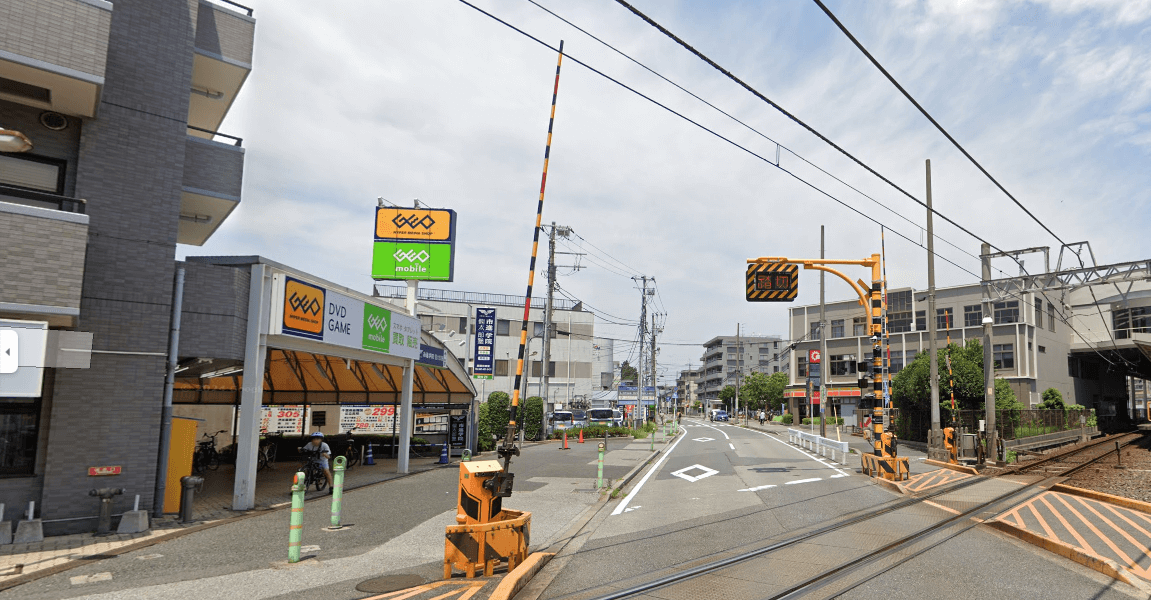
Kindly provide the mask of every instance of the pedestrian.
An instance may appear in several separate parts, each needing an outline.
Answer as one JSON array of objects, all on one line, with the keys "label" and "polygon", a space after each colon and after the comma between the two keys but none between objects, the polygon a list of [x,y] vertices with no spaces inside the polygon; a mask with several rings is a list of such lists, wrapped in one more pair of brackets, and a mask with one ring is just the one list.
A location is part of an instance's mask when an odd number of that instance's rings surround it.
[{"label": "pedestrian", "polygon": [[760,425],[763,426],[765,421],[766,416],[764,410],[760,409],[758,413],[758,417],[760,422]]}]

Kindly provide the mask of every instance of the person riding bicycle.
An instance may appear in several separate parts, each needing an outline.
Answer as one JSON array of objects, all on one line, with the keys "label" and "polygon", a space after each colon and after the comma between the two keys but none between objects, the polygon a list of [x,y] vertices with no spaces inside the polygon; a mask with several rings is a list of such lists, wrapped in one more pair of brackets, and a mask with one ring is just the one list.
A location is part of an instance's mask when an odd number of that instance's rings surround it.
[{"label": "person riding bicycle", "polygon": [[333,480],[328,461],[331,456],[331,452],[330,448],[324,441],[324,433],[317,431],[311,435],[309,443],[299,449],[302,452],[316,453],[318,462],[328,483],[329,489],[329,494],[333,494]]}]

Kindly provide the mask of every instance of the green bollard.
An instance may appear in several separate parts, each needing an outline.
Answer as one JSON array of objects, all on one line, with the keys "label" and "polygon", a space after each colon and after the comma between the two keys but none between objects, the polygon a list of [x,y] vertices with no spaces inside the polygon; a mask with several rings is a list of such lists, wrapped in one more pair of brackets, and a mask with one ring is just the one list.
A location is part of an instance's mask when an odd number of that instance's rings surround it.
[{"label": "green bollard", "polygon": [[296,563],[300,561],[300,550],[303,522],[304,500],[306,488],[304,472],[297,472],[294,476],[292,488],[292,498],[290,522],[288,563]]},{"label": "green bollard", "polygon": [[337,529],[341,528],[341,518],[343,487],[344,478],[347,460],[345,456],[338,456],[334,458],[333,473],[332,501],[331,506],[331,529]]},{"label": "green bollard", "polygon": [[464,462],[470,461],[471,457],[471,453],[470,449],[465,448],[462,453],[461,461]]},{"label": "green bollard", "polygon": [[598,458],[597,489],[603,489],[603,470],[604,456],[606,444],[604,442],[600,442],[598,446]]}]

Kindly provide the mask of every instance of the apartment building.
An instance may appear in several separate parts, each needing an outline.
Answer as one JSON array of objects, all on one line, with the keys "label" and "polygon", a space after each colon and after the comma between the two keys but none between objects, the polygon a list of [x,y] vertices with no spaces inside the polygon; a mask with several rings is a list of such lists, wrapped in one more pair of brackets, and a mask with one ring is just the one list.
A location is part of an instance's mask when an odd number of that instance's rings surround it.
[{"label": "apartment building", "polygon": [[699,370],[702,374],[698,380],[698,398],[708,406],[717,405],[720,391],[727,385],[735,385],[738,377],[743,377],[753,373],[773,373],[787,371],[789,367],[790,350],[787,342],[777,336],[732,336],[716,336],[704,344],[705,351],[701,358],[702,365]]}]

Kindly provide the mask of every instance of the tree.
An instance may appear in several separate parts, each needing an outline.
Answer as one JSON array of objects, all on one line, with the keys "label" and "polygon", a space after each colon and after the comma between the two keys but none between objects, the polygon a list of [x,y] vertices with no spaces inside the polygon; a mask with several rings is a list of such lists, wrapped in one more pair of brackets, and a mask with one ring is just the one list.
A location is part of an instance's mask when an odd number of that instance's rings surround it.
[{"label": "tree", "polygon": [[[955,343],[937,351],[941,408],[950,409],[951,382],[953,378],[957,409],[976,409],[982,404],[984,395],[983,352],[981,343],[976,340],[969,340],[966,346],[962,347]],[[930,402],[930,353],[924,352],[918,355],[911,364],[905,366],[892,380],[892,397],[897,407],[928,407]],[[949,353],[951,357],[952,374],[948,374],[947,359]]]},{"label": "tree", "polygon": [[998,410],[1020,410],[1026,408],[1017,398],[1009,383],[1006,379],[996,378],[994,385],[995,408]]},{"label": "tree", "polygon": [[719,392],[718,397],[725,405],[730,406],[730,404],[735,397],[736,393],[735,387],[731,385],[727,385]]},{"label": "tree", "polygon": [[[544,407],[543,398],[535,396],[526,399],[520,407],[521,417],[518,419],[519,425],[524,432],[526,439],[537,439],[541,434],[544,415]],[[506,428],[506,422],[504,426]]]},{"label": "tree", "polygon": [[506,392],[497,391],[490,394],[487,401],[481,405],[479,419],[479,439],[481,450],[492,450],[495,446],[494,435],[500,438],[506,437],[507,426],[510,420],[510,398]]},{"label": "tree", "polygon": [[1061,392],[1057,389],[1053,388],[1049,388],[1042,393],[1042,402],[1041,407],[1044,409],[1053,409],[1064,410],[1066,407]]},{"label": "tree", "polygon": [[638,385],[639,378],[638,371],[635,367],[631,366],[628,361],[624,361],[621,366],[621,381],[630,381],[634,382]]},{"label": "tree", "polygon": [[764,407],[768,398],[769,375],[762,373],[752,373],[744,379],[743,383],[740,389],[741,406],[754,411]]},{"label": "tree", "polygon": [[784,403],[784,391],[790,381],[787,373],[782,372],[778,372],[770,375],[767,382],[766,399],[767,407],[774,409],[778,407],[782,412]]}]

